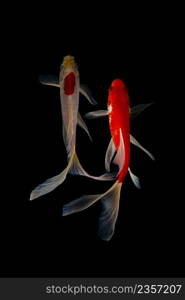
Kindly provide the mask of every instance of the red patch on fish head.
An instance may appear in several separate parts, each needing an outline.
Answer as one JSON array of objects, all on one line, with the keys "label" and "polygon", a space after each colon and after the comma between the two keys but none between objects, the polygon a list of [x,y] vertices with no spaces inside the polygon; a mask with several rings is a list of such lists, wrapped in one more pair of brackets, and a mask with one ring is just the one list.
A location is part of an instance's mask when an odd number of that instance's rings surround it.
[{"label": "red patch on fish head", "polygon": [[72,95],[74,93],[75,85],[75,74],[72,72],[71,72],[65,77],[64,82],[64,93],[67,95]]}]

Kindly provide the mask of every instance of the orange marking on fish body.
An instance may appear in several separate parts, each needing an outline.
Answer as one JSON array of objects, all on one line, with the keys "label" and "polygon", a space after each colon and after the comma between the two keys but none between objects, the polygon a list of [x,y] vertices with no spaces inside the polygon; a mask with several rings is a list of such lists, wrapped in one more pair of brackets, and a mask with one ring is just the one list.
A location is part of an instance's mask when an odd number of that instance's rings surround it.
[{"label": "orange marking on fish body", "polygon": [[74,93],[75,85],[75,74],[72,72],[71,72],[65,77],[64,82],[64,93],[67,95],[72,95]]}]

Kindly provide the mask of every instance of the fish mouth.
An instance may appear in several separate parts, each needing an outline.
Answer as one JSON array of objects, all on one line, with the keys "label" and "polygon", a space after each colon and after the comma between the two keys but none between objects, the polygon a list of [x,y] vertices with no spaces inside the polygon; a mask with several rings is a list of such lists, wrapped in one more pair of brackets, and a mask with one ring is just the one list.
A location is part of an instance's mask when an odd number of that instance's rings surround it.
[{"label": "fish mouth", "polygon": [[74,57],[69,55],[67,56],[65,56],[63,60],[62,67],[66,69],[69,68],[74,68],[76,66]]}]

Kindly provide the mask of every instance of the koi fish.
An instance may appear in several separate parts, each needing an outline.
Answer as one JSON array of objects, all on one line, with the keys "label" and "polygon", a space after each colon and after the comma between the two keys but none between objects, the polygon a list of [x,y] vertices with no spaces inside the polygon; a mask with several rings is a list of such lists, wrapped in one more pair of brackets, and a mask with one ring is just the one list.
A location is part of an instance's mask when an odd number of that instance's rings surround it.
[{"label": "koi fish", "polygon": [[80,175],[92,178],[98,180],[112,180],[111,176],[107,174],[98,177],[89,175],[83,168],[79,161],[78,157],[76,153],[76,128],[77,124],[83,129],[84,129],[90,138],[91,139],[89,131],[78,110],[79,108],[79,93],[86,97],[88,101],[92,104],[96,104],[90,93],[84,86],[80,86],[79,74],[77,66],[75,62],[74,57],[70,56],[66,56],[63,61],[60,72],[59,80],[55,77],[51,76],[43,77],[39,77],[42,84],[54,86],[60,88],[60,97],[61,107],[63,126],[63,138],[67,153],[68,164],[66,168],[58,175],[48,179],[44,182],[36,187],[31,193],[30,200],[32,200],[44,195],[50,192],[56,188],[64,182],[68,173],[75,175]]},{"label": "koi fish", "polygon": [[109,119],[109,124],[111,136],[112,137],[105,156],[105,165],[106,171],[110,171],[110,166],[112,161],[119,169],[116,182],[105,193],[96,195],[85,195],[63,206],[63,216],[75,213],[83,210],[100,200],[102,205],[102,211],[99,218],[98,234],[101,239],[109,241],[113,235],[118,214],[120,198],[121,188],[127,173],[129,172],[132,180],[137,188],[140,188],[139,178],[135,175],[134,175],[130,169],[130,142],[142,149],[153,159],[154,159],[153,155],[136,141],[137,140],[130,135],[130,115],[134,118],[149,105],[142,104],[133,108],[132,110],[130,109],[128,92],[126,87],[123,81],[119,79],[115,79],[112,83],[109,89],[108,102],[108,110],[104,111],[104,110],[93,112],[86,114],[90,118],[94,118],[108,115]]}]

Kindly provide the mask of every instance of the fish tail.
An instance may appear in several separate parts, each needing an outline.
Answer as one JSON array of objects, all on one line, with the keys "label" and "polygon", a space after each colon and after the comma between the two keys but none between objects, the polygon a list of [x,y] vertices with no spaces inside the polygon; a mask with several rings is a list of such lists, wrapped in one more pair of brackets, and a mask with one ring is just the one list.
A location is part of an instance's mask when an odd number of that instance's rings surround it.
[{"label": "fish tail", "polygon": [[75,152],[73,152],[70,159],[69,159],[67,167],[59,174],[53,177],[48,179],[41,184],[36,187],[31,193],[30,196],[30,200],[33,200],[47,194],[52,191],[56,188],[61,184],[63,183],[73,163]]},{"label": "fish tail", "polygon": [[104,195],[101,200],[102,208],[102,210],[99,219],[98,231],[98,235],[102,240],[109,241],[112,237],[114,233],[116,223],[118,215],[120,199],[120,194],[122,185],[123,184],[117,181],[116,182]]},{"label": "fish tail", "polygon": [[80,162],[76,152],[74,152],[73,160],[69,171],[69,174],[74,175],[78,175],[83,176],[96,180],[104,181],[115,180],[116,178],[116,173],[106,173],[100,176],[93,176],[86,172]]},{"label": "fish tail", "polygon": [[113,235],[118,214],[119,208],[120,193],[122,184],[117,181],[116,181],[112,187],[109,190],[102,194],[92,195],[85,195],[63,206],[63,216],[65,216],[82,211],[86,209],[95,203],[99,200],[101,201],[102,206],[102,210],[99,219],[98,233],[99,237],[103,240],[109,241]]},{"label": "fish tail", "polygon": [[91,179],[100,180],[105,180],[103,181],[110,180],[114,180],[116,174],[114,173],[106,173],[100,176],[92,176],[85,171],[82,166],[79,160],[75,150],[74,150],[69,154],[69,158],[67,167],[59,174],[53,177],[48,179],[42,183],[37,186],[31,193],[30,196],[30,200],[33,200],[42,196],[52,191],[64,182],[68,173],[74,175],[79,175],[91,178]]}]

